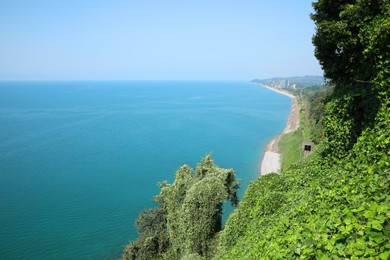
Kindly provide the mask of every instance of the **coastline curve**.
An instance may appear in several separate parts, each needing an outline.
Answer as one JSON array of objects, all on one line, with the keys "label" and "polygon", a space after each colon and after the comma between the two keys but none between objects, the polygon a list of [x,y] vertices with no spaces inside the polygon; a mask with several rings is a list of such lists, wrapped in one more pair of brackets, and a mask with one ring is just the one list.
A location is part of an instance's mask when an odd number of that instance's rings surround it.
[{"label": "coastline curve", "polygon": [[291,104],[290,113],[283,132],[270,140],[265,149],[263,157],[261,161],[260,168],[260,175],[264,175],[275,172],[280,174],[281,167],[280,156],[278,145],[280,140],[283,135],[294,131],[299,128],[299,106],[298,102],[297,97],[283,90],[277,89],[273,87],[262,84],[258,84],[261,86],[283,95],[287,96],[291,98]]}]

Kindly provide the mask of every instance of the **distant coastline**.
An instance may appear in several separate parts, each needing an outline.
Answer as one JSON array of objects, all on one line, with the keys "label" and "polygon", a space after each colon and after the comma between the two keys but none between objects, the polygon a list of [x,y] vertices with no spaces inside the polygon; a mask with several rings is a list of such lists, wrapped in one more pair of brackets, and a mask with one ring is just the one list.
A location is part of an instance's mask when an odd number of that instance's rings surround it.
[{"label": "distant coastline", "polygon": [[281,168],[280,155],[278,145],[280,140],[283,135],[295,131],[299,126],[299,107],[297,97],[291,94],[286,91],[279,89],[263,84],[258,84],[261,86],[283,95],[287,96],[291,98],[291,107],[289,117],[283,132],[272,139],[267,145],[265,149],[264,155],[261,161],[260,168],[260,175],[265,175],[272,172],[276,172],[279,173]]},{"label": "distant coastline", "polygon": [[259,85],[266,88],[278,93],[289,97],[291,98],[295,98],[295,96],[284,90],[273,87],[263,84],[257,84]]}]

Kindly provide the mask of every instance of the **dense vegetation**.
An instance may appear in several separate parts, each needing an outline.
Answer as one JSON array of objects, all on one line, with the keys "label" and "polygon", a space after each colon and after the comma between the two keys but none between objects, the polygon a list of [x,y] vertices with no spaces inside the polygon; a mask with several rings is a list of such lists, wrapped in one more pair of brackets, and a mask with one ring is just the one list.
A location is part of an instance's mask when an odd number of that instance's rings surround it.
[{"label": "dense vegetation", "polygon": [[251,184],[238,208],[233,212],[221,236],[217,253],[215,259],[285,259],[291,258],[314,259],[337,259],[341,258],[360,259],[389,259],[390,255],[390,126],[390,55],[390,1],[342,1],[320,0],[314,6],[316,13],[311,16],[317,25],[317,32],[313,40],[316,47],[316,54],[327,76],[334,86],[333,94],[322,93],[312,98],[310,123],[316,126],[315,138],[320,142],[317,153],[307,160],[292,166],[279,175],[273,174],[260,178]]},{"label": "dense vegetation", "polygon": [[137,223],[141,233],[139,239],[128,246],[124,256],[131,259],[146,259],[147,253],[151,260],[160,258],[173,259],[288,259],[292,258],[311,259],[390,259],[390,75],[390,0],[320,0],[313,4],[315,12],[312,16],[318,29],[312,41],[316,47],[315,54],[333,87],[331,91],[308,95],[310,136],[318,143],[315,153],[304,160],[284,168],[282,174],[271,174],[259,178],[250,184],[242,200],[229,218],[222,232],[220,219],[221,203],[228,198],[237,203],[235,193],[237,186],[233,171],[221,169],[215,166],[208,157],[198,165],[194,172],[187,165],[180,168],[172,185],[163,184],[161,192],[157,199],[161,203],[159,208],[142,213]]},{"label": "dense vegetation", "polygon": [[158,208],[146,210],[139,215],[136,224],[137,229],[140,234],[139,238],[125,248],[123,259],[194,259],[211,258],[218,239],[217,233],[222,229],[222,205],[225,200],[229,200],[234,207],[238,204],[237,194],[238,182],[232,169],[224,169],[216,166],[209,154],[193,169],[185,164],[177,170],[174,183],[170,185],[166,182],[160,183],[161,192],[154,200],[160,204]]}]

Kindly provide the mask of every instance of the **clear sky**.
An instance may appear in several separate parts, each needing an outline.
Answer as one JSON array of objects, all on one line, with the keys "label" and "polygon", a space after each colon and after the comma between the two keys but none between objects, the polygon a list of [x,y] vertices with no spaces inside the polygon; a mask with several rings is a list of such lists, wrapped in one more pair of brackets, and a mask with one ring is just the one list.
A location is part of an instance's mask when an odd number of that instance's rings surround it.
[{"label": "clear sky", "polygon": [[0,0],[0,80],[109,80],[113,79],[126,80],[247,80],[280,76],[323,75],[321,69],[313,54],[311,38],[315,31],[314,23],[310,20],[309,15],[312,11],[310,0],[293,1],[289,0],[94,0]]}]

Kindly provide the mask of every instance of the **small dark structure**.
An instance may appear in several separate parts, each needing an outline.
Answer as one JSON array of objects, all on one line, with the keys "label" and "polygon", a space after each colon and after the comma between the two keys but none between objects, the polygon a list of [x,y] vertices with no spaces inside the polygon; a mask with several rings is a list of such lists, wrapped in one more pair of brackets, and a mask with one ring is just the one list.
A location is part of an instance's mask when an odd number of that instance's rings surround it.
[{"label": "small dark structure", "polygon": [[314,144],[314,142],[308,141],[304,141],[302,144],[302,149],[304,153],[305,156],[309,155],[311,152],[313,148]]}]

